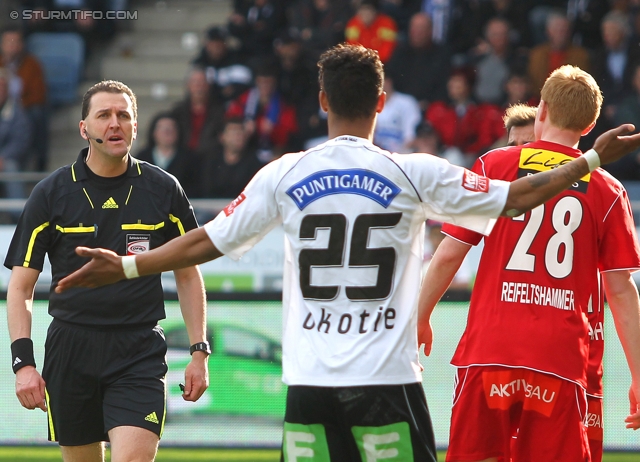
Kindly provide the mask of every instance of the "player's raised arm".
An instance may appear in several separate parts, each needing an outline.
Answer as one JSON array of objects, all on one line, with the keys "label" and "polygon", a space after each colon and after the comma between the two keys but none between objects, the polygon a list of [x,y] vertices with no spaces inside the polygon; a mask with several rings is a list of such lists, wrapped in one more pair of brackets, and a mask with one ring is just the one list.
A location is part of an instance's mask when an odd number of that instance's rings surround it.
[{"label": "player's raised arm", "polygon": [[99,248],[95,249],[84,247],[78,247],[75,252],[79,255],[91,258],[91,261],[75,272],[60,280],[55,290],[60,293],[72,287],[97,287],[113,283],[122,279],[148,275],[192,266],[218,258],[223,254],[214,246],[203,227],[190,231],[182,236],[177,238],[158,248],[135,256],[122,257],[109,250]]},{"label": "player's raised arm", "polygon": [[603,164],[610,163],[637,149],[640,145],[640,133],[629,135],[635,128],[633,124],[625,124],[606,132],[598,137],[595,142],[592,150],[588,151],[582,156],[558,168],[519,179],[511,183],[506,203],[502,213],[503,216],[517,216],[545,202]]}]

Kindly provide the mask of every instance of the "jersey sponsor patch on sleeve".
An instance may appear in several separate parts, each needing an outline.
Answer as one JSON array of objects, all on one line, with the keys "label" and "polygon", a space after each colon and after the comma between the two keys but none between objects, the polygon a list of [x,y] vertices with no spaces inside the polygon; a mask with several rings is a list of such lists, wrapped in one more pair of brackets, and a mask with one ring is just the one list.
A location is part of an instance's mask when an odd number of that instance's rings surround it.
[{"label": "jersey sponsor patch on sleeve", "polygon": [[126,255],[135,255],[140,254],[146,252],[150,250],[150,234],[126,234]]},{"label": "jersey sponsor patch on sleeve", "polygon": [[489,190],[489,179],[483,176],[481,176],[469,170],[465,170],[463,178],[462,186],[466,189],[474,192],[478,192],[487,193]]},{"label": "jersey sponsor patch on sleeve", "polygon": [[239,196],[226,206],[223,210],[225,214],[227,217],[231,215],[234,211],[246,198],[246,197],[243,191]]}]

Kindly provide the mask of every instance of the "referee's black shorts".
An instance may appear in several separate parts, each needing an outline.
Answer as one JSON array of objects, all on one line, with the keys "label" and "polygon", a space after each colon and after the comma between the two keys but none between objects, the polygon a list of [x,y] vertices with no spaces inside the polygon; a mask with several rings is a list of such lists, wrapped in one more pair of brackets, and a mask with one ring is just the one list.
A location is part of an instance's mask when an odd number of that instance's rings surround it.
[{"label": "referee's black shorts", "polygon": [[131,426],[145,428],[161,436],[165,419],[165,407],[166,344],[162,328],[154,324],[133,326],[109,330],[71,324],[54,319],[49,327],[45,347],[43,378],[46,383],[46,398],[48,409],[49,440],[58,441],[61,446],[77,446],[108,440],[107,432],[116,426]]},{"label": "referee's black shorts", "polygon": [[403,385],[339,387],[290,386],[288,389],[281,460],[285,462],[303,459],[312,462],[356,462],[387,459],[408,462],[427,462],[436,461],[435,438],[423,388],[419,382]]}]

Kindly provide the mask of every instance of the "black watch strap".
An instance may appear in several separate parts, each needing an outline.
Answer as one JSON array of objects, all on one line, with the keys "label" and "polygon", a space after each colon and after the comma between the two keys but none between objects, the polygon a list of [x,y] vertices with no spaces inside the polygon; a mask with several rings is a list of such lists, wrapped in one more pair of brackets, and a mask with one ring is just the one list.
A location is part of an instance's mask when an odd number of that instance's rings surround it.
[{"label": "black watch strap", "polygon": [[200,351],[205,352],[208,356],[209,354],[210,356],[211,352],[210,346],[208,342],[205,341],[203,342],[196,343],[190,346],[190,350],[189,350],[191,355],[196,351]]}]

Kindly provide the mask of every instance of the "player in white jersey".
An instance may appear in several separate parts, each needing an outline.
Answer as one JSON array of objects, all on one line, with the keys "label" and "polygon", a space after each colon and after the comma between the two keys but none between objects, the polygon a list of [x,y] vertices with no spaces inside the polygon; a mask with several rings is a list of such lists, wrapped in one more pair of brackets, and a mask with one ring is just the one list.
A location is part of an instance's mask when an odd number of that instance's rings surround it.
[{"label": "player in white jersey", "polygon": [[[416,306],[423,250],[425,220],[429,217],[488,233],[498,215],[531,209],[588,173],[593,166],[581,158],[554,170],[510,183],[490,180],[428,154],[393,155],[371,144],[377,115],[384,106],[382,63],[374,51],[358,46],[340,45],[325,52],[320,59],[320,104],[328,113],[329,141],[306,152],[286,155],[262,168],[235,200],[207,225],[156,250],[128,259],[102,249],[77,248],[80,255],[94,258],[82,269],[58,283],[57,292],[73,287],[102,285],[119,280],[205,262],[226,255],[236,260],[274,227],[282,224],[285,232],[285,258],[283,300],[283,380],[289,387],[283,437],[283,461],[365,461],[391,457],[404,461],[436,461],[434,437],[421,381],[421,369],[418,359]],[[616,136],[633,128],[627,125],[600,137],[596,143],[601,158],[610,161],[640,146],[640,135]],[[598,154],[593,155],[592,162],[598,163]]]}]

